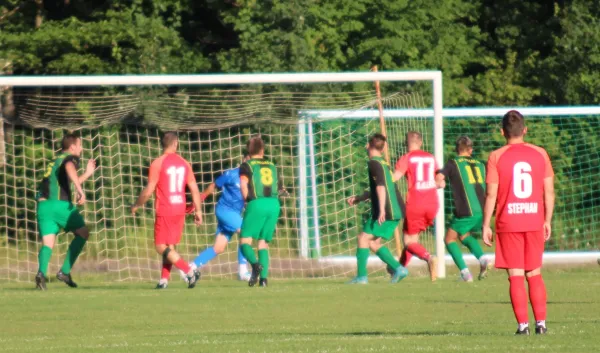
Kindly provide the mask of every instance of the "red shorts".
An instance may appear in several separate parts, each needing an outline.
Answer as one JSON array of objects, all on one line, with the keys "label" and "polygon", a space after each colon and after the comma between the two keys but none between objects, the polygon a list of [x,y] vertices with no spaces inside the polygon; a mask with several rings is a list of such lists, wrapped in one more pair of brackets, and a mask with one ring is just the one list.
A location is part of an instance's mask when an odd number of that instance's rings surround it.
[{"label": "red shorts", "polygon": [[501,269],[523,269],[527,272],[541,267],[545,243],[543,230],[534,232],[506,232],[498,233],[496,237],[495,263],[495,267]]},{"label": "red shorts", "polygon": [[176,216],[157,216],[155,219],[154,232],[154,236],[155,244],[160,244],[175,245],[180,242],[184,227],[185,223],[185,215],[180,215]]},{"label": "red shorts", "polygon": [[418,234],[423,231],[427,230],[427,228],[433,225],[437,212],[437,207],[433,208],[425,209],[415,209],[407,204],[406,209],[406,214],[403,225],[403,229],[404,233],[410,235],[414,235]]}]

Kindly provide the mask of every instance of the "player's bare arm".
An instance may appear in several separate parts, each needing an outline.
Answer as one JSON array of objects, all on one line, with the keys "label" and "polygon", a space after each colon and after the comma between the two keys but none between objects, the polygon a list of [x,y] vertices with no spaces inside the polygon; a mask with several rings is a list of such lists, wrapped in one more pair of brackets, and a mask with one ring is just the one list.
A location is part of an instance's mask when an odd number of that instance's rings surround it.
[{"label": "player's bare arm", "polygon": [[147,185],[139,196],[137,200],[131,208],[132,215],[133,214],[135,214],[138,208],[144,205],[150,198],[154,192],[155,191],[158,180],[158,179],[154,180],[149,180]]},{"label": "player's bare arm", "polygon": [[78,195],[77,202],[78,205],[81,205],[85,203],[85,195],[82,189],[81,184],[79,180],[79,176],[77,175],[77,171],[73,162],[70,161],[65,164],[65,168],[67,175],[75,187]]},{"label": "player's bare arm", "polygon": [[78,178],[80,183],[81,184],[82,184],[86,181],[92,176],[95,171],[96,167],[96,163],[94,159],[89,159],[87,164],[85,172]]},{"label": "player's bare arm", "polygon": [[286,197],[290,196],[289,192],[288,192],[283,183],[281,179],[279,179],[278,182],[278,195],[282,197]]},{"label": "player's bare arm", "polygon": [[445,188],[446,184],[445,180],[445,176],[443,173],[439,172],[435,177],[435,181],[437,189],[438,188]]},{"label": "player's bare arm", "polygon": [[248,194],[249,193],[248,186],[248,179],[245,175],[241,175],[243,176],[240,176],[240,189],[244,200],[247,200]]},{"label": "player's bare arm", "polygon": [[[214,182],[212,182],[207,188],[200,193],[200,198],[202,203],[203,202],[211,195],[215,192],[216,188],[216,186]],[[187,203],[186,206],[186,214],[190,214],[194,213],[196,208],[193,202],[191,203]]]},{"label": "player's bare arm", "polygon": [[545,211],[544,232],[546,242],[551,236],[551,222],[553,215],[554,207],[555,203],[554,180],[553,176],[544,179],[544,203]]},{"label": "player's bare arm", "polygon": [[395,182],[399,180],[403,177],[405,173],[402,172],[396,169],[393,174],[393,181]]},{"label": "player's bare arm", "polygon": [[381,185],[376,187],[376,191],[378,196],[379,206],[379,214],[378,221],[380,225],[384,223],[386,219],[386,211],[385,213],[386,205],[386,187]]},{"label": "player's bare arm", "polygon": [[482,236],[484,243],[489,246],[492,246],[493,239],[493,235],[492,230],[490,225],[492,217],[496,203],[498,188],[498,184],[492,183],[488,183],[487,186],[486,201],[485,199],[484,214]]},{"label": "player's bare arm", "polygon": [[[190,176],[188,177],[187,186],[191,193],[193,202],[195,209],[195,215],[194,213],[195,223],[197,226],[201,225],[203,221],[201,205],[202,201],[202,197],[201,195],[194,176],[190,172]],[[211,185],[215,185],[212,182]],[[210,185],[209,187],[208,189],[210,189]],[[214,187],[213,190],[214,192]]]},{"label": "player's bare arm", "polygon": [[214,182],[212,182],[206,189],[202,191],[200,195],[201,197],[201,201],[203,201],[205,200],[215,192],[216,188],[216,186]]},{"label": "player's bare arm", "polygon": [[355,205],[361,202],[363,202],[369,199],[370,198],[370,194],[369,191],[365,191],[363,194],[352,196],[347,199],[347,203],[351,206]]}]

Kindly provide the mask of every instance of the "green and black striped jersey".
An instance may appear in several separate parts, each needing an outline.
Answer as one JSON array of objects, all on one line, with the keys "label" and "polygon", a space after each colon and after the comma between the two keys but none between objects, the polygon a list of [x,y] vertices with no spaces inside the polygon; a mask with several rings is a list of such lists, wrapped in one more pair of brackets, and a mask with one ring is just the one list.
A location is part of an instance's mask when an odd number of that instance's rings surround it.
[{"label": "green and black striped jersey", "polygon": [[65,166],[67,162],[73,162],[76,169],[79,169],[80,158],[68,153],[62,153],[52,162],[48,166],[44,175],[38,191],[37,199],[56,200],[71,201],[71,194],[70,181],[66,172]]},{"label": "green and black striped jersey", "polygon": [[368,161],[368,165],[370,186],[370,192],[372,212],[372,218],[375,219],[379,218],[380,211],[379,204],[379,198],[377,192],[377,186],[384,186],[386,190],[386,202],[385,204],[386,220],[398,220],[402,219],[405,212],[405,205],[396,183],[394,183],[392,174],[390,170],[390,165],[382,157],[373,157]]},{"label": "green and black striped jersey", "polygon": [[246,201],[250,201],[262,198],[274,198],[278,197],[278,187],[279,183],[277,170],[275,164],[265,159],[254,158],[240,164],[240,177],[245,176],[248,180],[248,195]]},{"label": "green and black striped jersey", "polygon": [[485,182],[486,174],[486,167],[484,163],[470,157],[460,157],[449,160],[440,172],[448,179],[451,187],[454,203],[454,215],[457,217],[468,217],[483,214],[483,210],[486,194],[486,186]]}]

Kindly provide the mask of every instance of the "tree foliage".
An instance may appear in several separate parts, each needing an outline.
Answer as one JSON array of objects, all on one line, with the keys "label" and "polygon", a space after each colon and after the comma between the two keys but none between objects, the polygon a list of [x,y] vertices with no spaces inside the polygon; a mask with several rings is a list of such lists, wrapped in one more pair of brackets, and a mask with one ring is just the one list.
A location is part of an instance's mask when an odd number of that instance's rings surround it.
[{"label": "tree foliage", "polygon": [[[584,0],[505,0],[332,0],[94,0],[33,1],[5,0],[0,4],[0,74],[31,75],[71,74],[134,74],[243,72],[367,71],[375,64],[382,70],[442,70],[444,77],[444,106],[497,105],[558,105],[599,104],[600,89],[600,2]],[[532,141],[544,145],[560,163],[556,167],[563,184],[569,186],[572,199],[558,201],[582,208],[595,206],[600,198],[593,175],[599,172],[597,119],[540,118],[532,122],[538,135],[531,134]],[[468,131],[485,152],[498,147],[500,136],[490,135],[491,123],[485,119],[445,121],[446,128]],[[336,171],[348,175],[342,162],[333,160],[318,182],[324,196],[332,191],[323,189],[331,185],[356,182],[339,180]],[[3,177],[26,190],[35,190],[35,185],[25,184],[35,179],[31,168],[17,167],[11,174]],[[10,216],[21,222],[31,222],[33,205],[21,200]],[[103,129],[119,131],[105,144],[126,143],[132,138],[126,127],[107,126]],[[346,237],[344,229],[354,225],[327,222],[328,212],[320,212],[331,233]],[[50,151],[41,147],[9,152],[26,160],[41,157],[26,154]],[[294,159],[296,150],[276,150],[282,165]],[[123,162],[130,175],[141,175],[143,168]],[[355,164],[362,158],[347,147],[344,156]],[[151,156],[143,148],[135,147],[147,162]],[[451,156],[453,136],[450,132],[446,149]],[[32,139],[19,142],[22,146],[40,144]],[[105,151],[103,163],[111,164],[110,151]],[[129,188],[107,198],[134,193]],[[283,141],[280,146],[296,146],[296,141]],[[344,194],[334,204],[342,208]],[[361,130],[348,124],[340,129]],[[283,127],[263,126],[263,131]],[[217,170],[216,166],[207,166],[200,169]],[[581,136],[570,136],[571,131],[578,131]],[[90,109],[83,105],[77,109],[85,111]],[[141,184],[141,179],[126,182]],[[347,146],[357,142],[344,140]]]},{"label": "tree foliage", "polygon": [[489,0],[343,0],[332,2],[313,0],[230,0],[226,1],[160,0],[100,0],[30,1],[6,0],[0,6],[0,58],[3,69],[18,74],[75,74],[253,72],[349,71],[367,70],[374,64],[384,70],[403,69],[435,69],[444,71],[445,106],[486,105],[595,104],[600,90],[598,56],[600,4],[584,0],[526,1],[512,0],[500,2]]}]

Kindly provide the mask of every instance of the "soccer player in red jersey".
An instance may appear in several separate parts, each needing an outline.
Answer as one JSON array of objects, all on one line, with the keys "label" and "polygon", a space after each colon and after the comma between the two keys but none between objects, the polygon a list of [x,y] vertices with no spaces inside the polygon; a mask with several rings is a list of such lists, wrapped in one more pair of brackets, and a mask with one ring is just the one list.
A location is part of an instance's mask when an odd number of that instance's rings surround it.
[{"label": "soccer player in red jersey", "polygon": [[401,265],[406,267],[413,255],[427,262],[432,282],[437,279],[437,259],[426,250],[419,242],[420,233],[433,225],[439,206],[435,173],[439,168],[432,154],[421,150],[423,142],[421,133],[414,131],[407,133],[406,141],[408,152],[397,161],[395,168],[394,179],[398,180],[403,176],[407,176],[408,192],[406,203],[406,213],[403,226],[403,234],[404,247],[400,260]]},{"label": "soccer player in red jersey", "polygon": [[496,268],[506,269],[509,277],[511,302],[518,325],[517,335],[529,335],[528,312],[528,300],[524,282],[526,277],[529,287],[529,297],[536,322],[536,334],[546,334],[546,289],[541,273],[544,244],[551,236],[551,222],[554,206],[554,174],[548,154],[543,148],[524,142],[524,136],[527,132],[523,116],[513,109],[503,116],[501,132],[507,141],[506,145],[490,154],[487,167],[487,194],[484,209],[483,232],[484,244],[492,246],[493,234],[489,222],[496,207]]},{"label": "soccer player in red jersey", "polygon": [[161,278],[156,288],[163,289],[167,287],[172,265],[187,274],[188,288],[193,288],[200,277],[199,272],[192,269],[184,259],[176,252],[175,247],[180,241],[185,223],[186,207],[185,185],[190,189],[195,209],[195,222],[197,226],[202,223],[201,204],[201,198],[191,166],[184,158],[177,154],[178,142],[177,134],[173,132],[166,132],[162,139],[163,155],[152,162],[149,171],[148,183],[131,209],[134,215],[138,208],[145,204],[154,192],[156,198],[155,207],[156,213],[154,231],[155,248],[163,258]]}]

